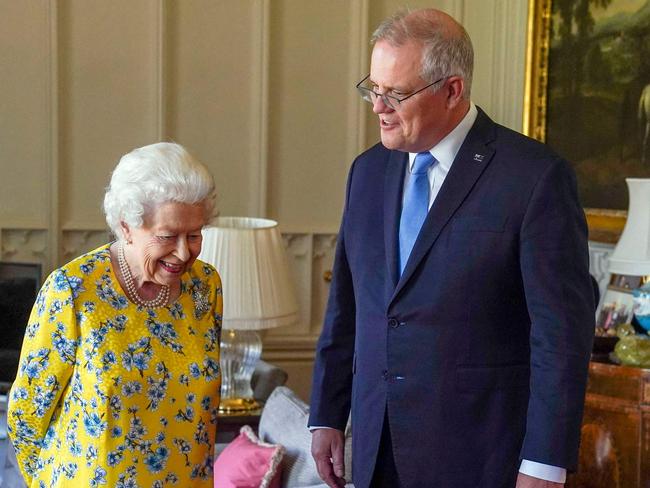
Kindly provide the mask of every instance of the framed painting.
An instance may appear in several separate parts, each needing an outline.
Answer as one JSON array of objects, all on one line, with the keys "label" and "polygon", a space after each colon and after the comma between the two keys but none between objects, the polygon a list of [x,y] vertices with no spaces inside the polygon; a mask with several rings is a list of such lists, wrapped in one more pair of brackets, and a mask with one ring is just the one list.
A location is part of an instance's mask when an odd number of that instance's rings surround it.
[{"label": "framed painting", "polygon": [[524,112],[524,130],[526,134],[546,143],[573,164],[578,180],[580,199],[586,210],[591,240],[615,243],[624,227],[628,202],[626,177],[650,178],[650,0],[529,0],[529,11]]}]

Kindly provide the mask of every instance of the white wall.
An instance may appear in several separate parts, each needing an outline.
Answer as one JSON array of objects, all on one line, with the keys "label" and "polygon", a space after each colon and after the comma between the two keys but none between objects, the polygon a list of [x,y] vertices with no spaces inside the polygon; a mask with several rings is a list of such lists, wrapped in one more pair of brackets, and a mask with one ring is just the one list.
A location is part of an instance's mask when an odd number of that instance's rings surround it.
[{"label": "white wall", "polygon": [[[103,190],[120,155],[138,146],[161,140],[174,140],[184,145],[210,167],[217,181],[222,215],[268,216],[281,222],[302,305],[302,322],[290,329],[270,331],[265,338],[265,357],[289,369],[291,386],[307,397],[314,346],[328,290],[322,274],[331,266],[347,171],[353,156],[379,139],[374,116],[357,95],[353,85],[368,72],[369,35],[379,21],[405,3],[391,0],[0,0],[0,168],[0,260],[42,262],[46,271],[107,240],[101,208]],[[407,3],[413,8],[432,6],[448,11],[465,25],[474,41],[476,56],[473,99],[497,121],[516,129],[521,128],[527,2],[523,0],[412,0]]]}]

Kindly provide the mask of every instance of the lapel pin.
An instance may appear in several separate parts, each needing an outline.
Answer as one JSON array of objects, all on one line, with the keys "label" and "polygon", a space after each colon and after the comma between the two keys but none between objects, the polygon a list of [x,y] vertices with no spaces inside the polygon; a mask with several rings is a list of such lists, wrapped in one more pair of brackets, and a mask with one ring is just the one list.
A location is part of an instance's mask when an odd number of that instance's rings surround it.
[{"label": "lapel pin", "polygon": [[473,160],[478,162],[482,162],[484,159],[484,155],[478,153],[474,155]]}]

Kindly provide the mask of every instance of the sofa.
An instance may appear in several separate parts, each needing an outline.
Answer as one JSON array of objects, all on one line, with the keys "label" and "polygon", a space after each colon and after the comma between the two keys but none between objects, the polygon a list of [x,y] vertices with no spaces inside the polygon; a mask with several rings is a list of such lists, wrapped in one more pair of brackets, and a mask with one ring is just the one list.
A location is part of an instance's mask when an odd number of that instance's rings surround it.
[{"label": "sofa", "polygon": [[251,380],[251,387],[253,391],[254,399],[260,402],[265,403],[275,388],[279,386],[283,386],[287,382],[288,376],[286,371],[279,367],[263,360],[259,360],[256,365]]},{"label": "sofa", "polygon": [[[287,387],[282,386],[276,388],[269,397],[262,412],[259,427],[259,439],[267,443],[279,444],[284,447],[285,453],[281,463],[281,488],[326,488],[325,484],[321,481],[317,473],[315,464],[311,456],[311,434],[307,426],[309,413],[309,406],[299,398]],[[345,480],[351,480],[351,428],[349,422],[345,434]],[[354,488],[350,482],[345,488]]]}]

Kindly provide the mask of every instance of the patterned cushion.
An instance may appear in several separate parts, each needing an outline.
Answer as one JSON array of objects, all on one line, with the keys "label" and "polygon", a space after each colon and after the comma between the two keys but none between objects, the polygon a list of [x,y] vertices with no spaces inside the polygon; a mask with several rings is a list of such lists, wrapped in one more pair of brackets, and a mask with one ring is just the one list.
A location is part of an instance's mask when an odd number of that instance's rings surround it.
[{"label": "patterned cushion", "polygon": [[[284,445],[286,452],[282,464],[282,486],[294,488],[320,487],[325,486],[317,473],[315,464],[311,456],[311,434],[308,427],[309,406],[299,398],[287,387],[278,387],[273,392],[265,405],[260,421],[259,430],[260,438],[267,442]],[[351,430],[349,424],[346,430],[345,457],[345,479],[351,481]]]}]

